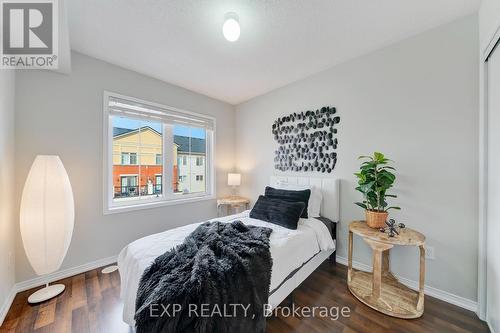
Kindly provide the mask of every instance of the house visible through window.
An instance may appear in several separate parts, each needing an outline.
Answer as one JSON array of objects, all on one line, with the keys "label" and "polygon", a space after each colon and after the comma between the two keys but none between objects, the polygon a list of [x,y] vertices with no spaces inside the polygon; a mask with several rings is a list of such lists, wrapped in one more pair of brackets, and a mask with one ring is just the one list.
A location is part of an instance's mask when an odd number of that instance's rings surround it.
[{"label": "house visible through window", "polygon": [[214,122],[212,118],[159,106],[117,95],[106,94],[107,104],[105,112],[109,121],[107,134],[106,161],[112,162],[105,171],[107,188],[105,193],[108,197],[106,209],[110,211],[143,204],[145,200],[160,204],[164,202],[185,198],[195,199],[213,195],[213,188],[211,180],[213,173],[212,153],[213,149]]},{"label": "house visible through window", "polygon": [[174,135],[174,141],[177,147],[177,154],[182,163],[179,167],[179,176],[182,176],[179,182],[178,191],[184,194],[191,193],[201,193],[207,191],[206,177],[202,177],[208,173],[203,161],[207,156],[207,144],[206,133],[195,127],[180,125],[174,125],[174,131],[178,135]]}]

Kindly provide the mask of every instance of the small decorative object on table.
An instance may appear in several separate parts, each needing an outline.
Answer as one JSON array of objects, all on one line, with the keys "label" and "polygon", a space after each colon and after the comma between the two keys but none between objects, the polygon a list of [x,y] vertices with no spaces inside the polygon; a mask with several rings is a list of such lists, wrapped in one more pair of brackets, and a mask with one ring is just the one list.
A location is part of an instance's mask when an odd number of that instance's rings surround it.
[{"label": "small decorative object on table", "polygon": [[226,197],[217,199],[217,211],[219,218],[223,213],[221,208],[226,205],[226,214],[228,215],[232,213],[236,213],[239,208],[244,207],[244,209],[249,209],[250,199],[248,198],[237,196],[229,196],[231,197]]},{"label": "small decorative object on table", "polygon": [[358,185],[355,189],[363,194],[363,201],[354,203],[366,210],[366,221],[369,227],[374,228],[380,228],[385,227],[388,215],[388,210],[393,209],[400,209],[399,207],[389,206],[385,199],[388,197],[396,198],[396,195],[388,194],[385,192],[392,187],[396,177],[390,170],[396,170],[387,164],[392,161],[388,159],[381,153],[375,152],[373,156],[360,156],[359,159],[367,159],[361,165],[360,172],[354,174],[358,179]]},{"label": "small decorative object on table", "polygon": [[394,219],[390,219],[390,220],[385,222],[387,226],[387,227],[380,228],[380,231],[384,233],[388,232],[389,237],[393,237],[397,235],[399,235],[398,229],[402,229],[406,227],[405,226],[403,223],[399,223],[397,226]]},{"label": "small decorative object on table", "polygon": [[[397,236],[391,236],[388,232],[383,233],[370,227],[362,221],[354,221],[349,226],[348,261],[348,274],[347,281],[348,287],[352,294],[363,303],[376,310],[390,316],[407,319],[420,317],[423,313],[424,309],[425,247],[425,236],[418,232],[409,228],[399,228]],[[389,262],[390,251],[395,245],[404,246],[417,246],[420,251],[420,267],[419,290],[415,291],[400,283],[390,271]],[[368,272],[356,270],[352,268],[353,246],[353,234],[360,236],[373,250],[373,272]],[[390,226],[395,229],[395,222]]]}]

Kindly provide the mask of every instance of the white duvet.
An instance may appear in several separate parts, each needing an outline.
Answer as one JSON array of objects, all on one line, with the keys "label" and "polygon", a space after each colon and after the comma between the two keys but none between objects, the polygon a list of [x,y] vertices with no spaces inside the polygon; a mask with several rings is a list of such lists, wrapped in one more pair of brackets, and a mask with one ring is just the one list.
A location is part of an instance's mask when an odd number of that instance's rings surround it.
[{"label": "white duvet", "polygon": [[[295,270],[301,266],[321,251],[333,250],[335,246],[327,227],[320,221],[314,218],[300,219],[297,230],[292,230],[249,217],[249,210],[242,213],[221,218],[213,219],[224,222],[230,222],[234,220],[240,220],[246,224],[267,227],[273,229],[270,238],[270,249],[273,263],[270,292],[275,289]],[[184,240],[200,223],[195,223],[142,238],[133,242],[125,247],[119,254],[118,263],[121,280],[121,296],[124,302],[123,320],[131,326],[135,326],[134,318],[136,297],[139,281],[145,269],[159,256],[174,247],[181,244]]]}]

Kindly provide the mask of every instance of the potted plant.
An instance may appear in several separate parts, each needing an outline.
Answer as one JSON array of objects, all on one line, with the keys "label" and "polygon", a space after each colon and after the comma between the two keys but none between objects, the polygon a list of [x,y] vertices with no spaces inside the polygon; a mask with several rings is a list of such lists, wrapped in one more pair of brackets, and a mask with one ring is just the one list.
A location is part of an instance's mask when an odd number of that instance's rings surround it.
[{"label": "potted plant", "polygon": [[360,156],[359,159],[365,160],[360,167],[360,172],[354,174],[358,180],[358,185],[355,189],[363,194],[363,201],[354,203],[366,210],[366,220],[368,225],[372,228],[378,228],[385,227],[385,222],[388,216],[388,210],[401,208],[392,206],[388,207],[386,200],[387,197],[396,198],[396,195],[388,194],[387,191],[392,187],[396,177],[390,170],[396,170],[387,164],[392,161],[388,159],[381,153],[376,152],[371,156]]}]

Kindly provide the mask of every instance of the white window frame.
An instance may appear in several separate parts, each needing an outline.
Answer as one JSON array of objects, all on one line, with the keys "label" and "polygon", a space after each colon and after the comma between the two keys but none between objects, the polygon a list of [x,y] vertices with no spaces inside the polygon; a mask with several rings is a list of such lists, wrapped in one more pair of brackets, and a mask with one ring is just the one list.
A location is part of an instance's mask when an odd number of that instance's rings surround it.
[{"label": "white window frame", "polygon": [[[104,91],[103,98],[103,212],[105,215],[130,211],[202,201],[215,199],[215,145],[216,119],[213,117],[164,105],[108,91]],[[155,108],[204,119],[213,123],[213,130],[206,130],[206,152],[205,167],[206,173],[205,177],[206,191],[198,193],[182,194],[174,193],[172,188],[173,180],[173,175],[169,166],[173,165],[173,153],[171,149],[164,147],[172,147],[174,143],[174,139],[172,131],[173,125],[163,124],[163,150],[162,195],[154,198],[149,197],[135,200],[116,202],[113,199],[114,194],[113,177],[113,126],[110,115],[109,108],[109,102],[110,98],[118,98],[132,102],[150,106]]]}]

